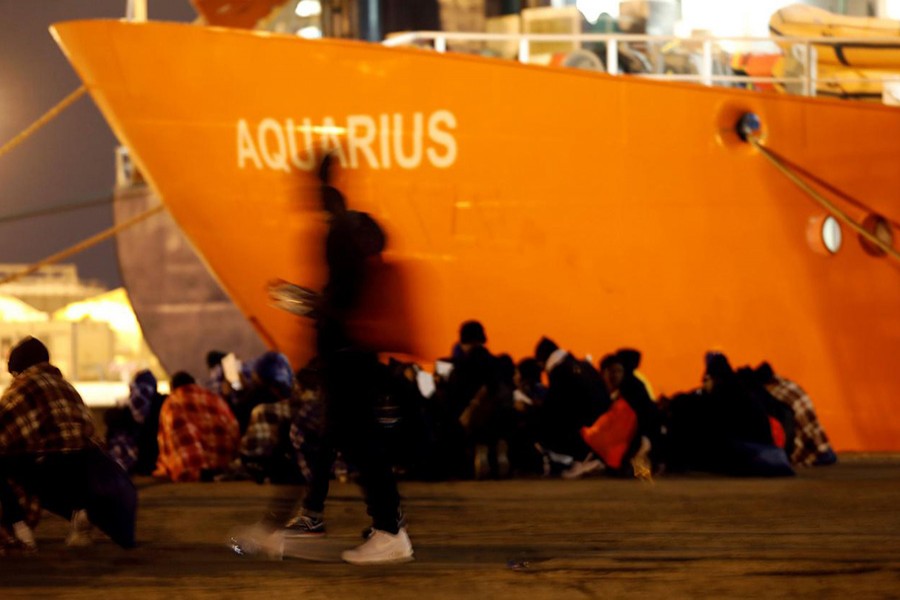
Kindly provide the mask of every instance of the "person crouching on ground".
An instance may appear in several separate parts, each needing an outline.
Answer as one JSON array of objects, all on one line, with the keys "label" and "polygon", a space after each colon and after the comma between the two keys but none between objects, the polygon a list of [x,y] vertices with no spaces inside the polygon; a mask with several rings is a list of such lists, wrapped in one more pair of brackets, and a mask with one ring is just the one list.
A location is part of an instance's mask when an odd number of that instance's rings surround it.
[{"label": "person crouching on ground", "polygon": [[72,519],[73,528],[66,543],[73,546],[89,544],[90,525],[85,508],[89,494],[88,473],[88,450],[96,447],[95,428],[91,414],[76,390],[49,361],[49,352],[41,341],[29,336],[20,341],[10,352],[8,368],[14,380],[0,399],[0,504],[2,508],[2,523],[28,551],[37,550],[33,533],[25,523],[25,515],[9,482],[13,481],[28,493],[39,498],[43,507],[67,519]]}]

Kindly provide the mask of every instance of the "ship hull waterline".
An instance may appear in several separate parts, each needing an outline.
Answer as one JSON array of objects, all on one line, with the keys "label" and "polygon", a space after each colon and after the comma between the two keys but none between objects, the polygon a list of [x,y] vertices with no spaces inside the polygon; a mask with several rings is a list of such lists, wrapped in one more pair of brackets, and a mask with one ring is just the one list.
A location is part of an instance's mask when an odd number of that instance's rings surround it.
[{"label": "ship hull waterline", "polygon": [[286,36],[172,24],[89,21],[54,25],[55,36],[120,140],[126,144],[175,219],[229,294],[270,346],[286,352],[297,367],[313,352],[311,325],[271,306],[265,288],[276,277],[316,287],[323,281],[321,238],[324,228],[311,169],[324,146],[343,162],[336,181],[353,208],[369,211],[384,225],[390,241],[386,257],[399,273],[384,302],[399,305],[395,333],[408,338],[410,353],[424,361],[448,354],[460,321],[474,317],[485,323],[491,349],[519,358],[530,353],[543,334],[579,354],[596,358],[623,345],[641,349],[642,369],[662,394],[696,387],[707,349],[722,349],[736,365],[766,361],[808,390],[836,447],[842,450],[900,450],[900,419],[892,408],[900,394],[895,358],[900,347],[900,269],[885,257],[873,257],[846,228],[842,249],[832,256],[821,248],[818,229],[826,213],[735,134],[734,123],[748,110],[762,118],[764,143],[799,168],[856,200],[841,206],[856,219],[875,213],[896,218],[900,188],[900,111],[887,107],[675,84],[335,40],[308,41]]}]

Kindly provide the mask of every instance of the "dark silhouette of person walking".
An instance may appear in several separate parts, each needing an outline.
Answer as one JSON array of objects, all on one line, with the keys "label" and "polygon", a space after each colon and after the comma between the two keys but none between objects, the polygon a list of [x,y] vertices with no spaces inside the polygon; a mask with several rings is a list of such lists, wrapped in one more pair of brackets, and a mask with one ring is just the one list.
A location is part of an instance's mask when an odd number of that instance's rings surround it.
[{"label": "dark silhouette of person walking", "polygon": [[319,171],[322,206],[330,218],[324,248],[329,277],[322,293],[311,301],[312,310],[306,315],[315,319],[317,351],[321,367],[325,419],[324,446],[313,458],[311,480],[300,510],[289,522],[284,532],[286,542],[293,538],[321,535],[325,532],[324,509],[335,452],[340,451],[348,462],[357,468],[368,511],[373,523],[363,544],[342,554],[343,560],[357,565],[408,561],[413,559],[413,551],[402,517],[397,486],[385,449],[380,439],[373,408],[377,399],[378,357],[359,340],[354,328],[354,319],[364,307],[365,287],[381,259],[386,240],[383,230],[371,216],[364,212],[348,210],[344,196],[330,184],[331,156],[326,156]]}]

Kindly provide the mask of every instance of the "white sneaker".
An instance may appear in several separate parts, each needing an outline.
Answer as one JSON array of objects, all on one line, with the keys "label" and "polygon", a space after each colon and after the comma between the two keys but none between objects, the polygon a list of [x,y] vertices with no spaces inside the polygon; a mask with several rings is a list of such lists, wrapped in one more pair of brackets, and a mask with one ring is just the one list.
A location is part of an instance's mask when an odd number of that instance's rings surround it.
[{"label": "white sneaker", "polygon": [[601,462],[591,454],[582,461],[576,461],[566,470],[561,473],[561,477],[565,479],[576,479],[593,472],[602,470],[604,468]]},{"label": "white sneaker", "polygon": [[392,534],[382,530],[375,529],[367,541],[355,548],[343,552],[340,557],[348,563],[360,565],[369,564],[382,564],[407,562],[413,560],[413,551],[411,543],[405,528],[401,528],[397,534]]},{"label": "white sneaker", "polygon": [[37,545],[31,528],[23,521],[18,521],[12,525],[13,535],[23,547],[27,553],[33,553],[37,551]]},{"label": "white sneaker", "polygon": [[233,530],[229,536],[228,547],[239,556],[262,556],[274,560],[282,560],[284,554],[285,538],[284,529],[275,529],[263,523],[255,523],[255,524]]},{"label": "white sneaker", "polygon": [[86,510],[74,510],[71,524],[71,528],[64,543],[70,547],[84,547],[92,544],[91,532],[93,527],[89,521]]}]

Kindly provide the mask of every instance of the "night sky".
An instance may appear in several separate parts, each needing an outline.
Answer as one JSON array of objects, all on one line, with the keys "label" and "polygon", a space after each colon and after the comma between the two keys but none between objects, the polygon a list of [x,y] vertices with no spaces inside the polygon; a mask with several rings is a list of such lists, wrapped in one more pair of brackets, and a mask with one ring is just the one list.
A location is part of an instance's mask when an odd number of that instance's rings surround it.
[{"label": "night sky", "polygon": [[[0,158],[0,219],[23,212],[79,203],[111,196],[115,177],[115,138],[90,98],[87,95],[18,147]],[[47,27],[55,22],[89,18],[122,18],[125,13],[127,0],[0,0],[0,147],[82,84],[50,35]],[[0,223],[0,263],[30,263],[45,258],[113,225],[112,205],[101,205],[57,215]],[[66,261],[76,263],[82,278],[98,280],[111,288],[121,285],[114,240],[109,240]],[[192,21],[196,14],[188,0],[149,0],[149,17],[156,20]]]}]

